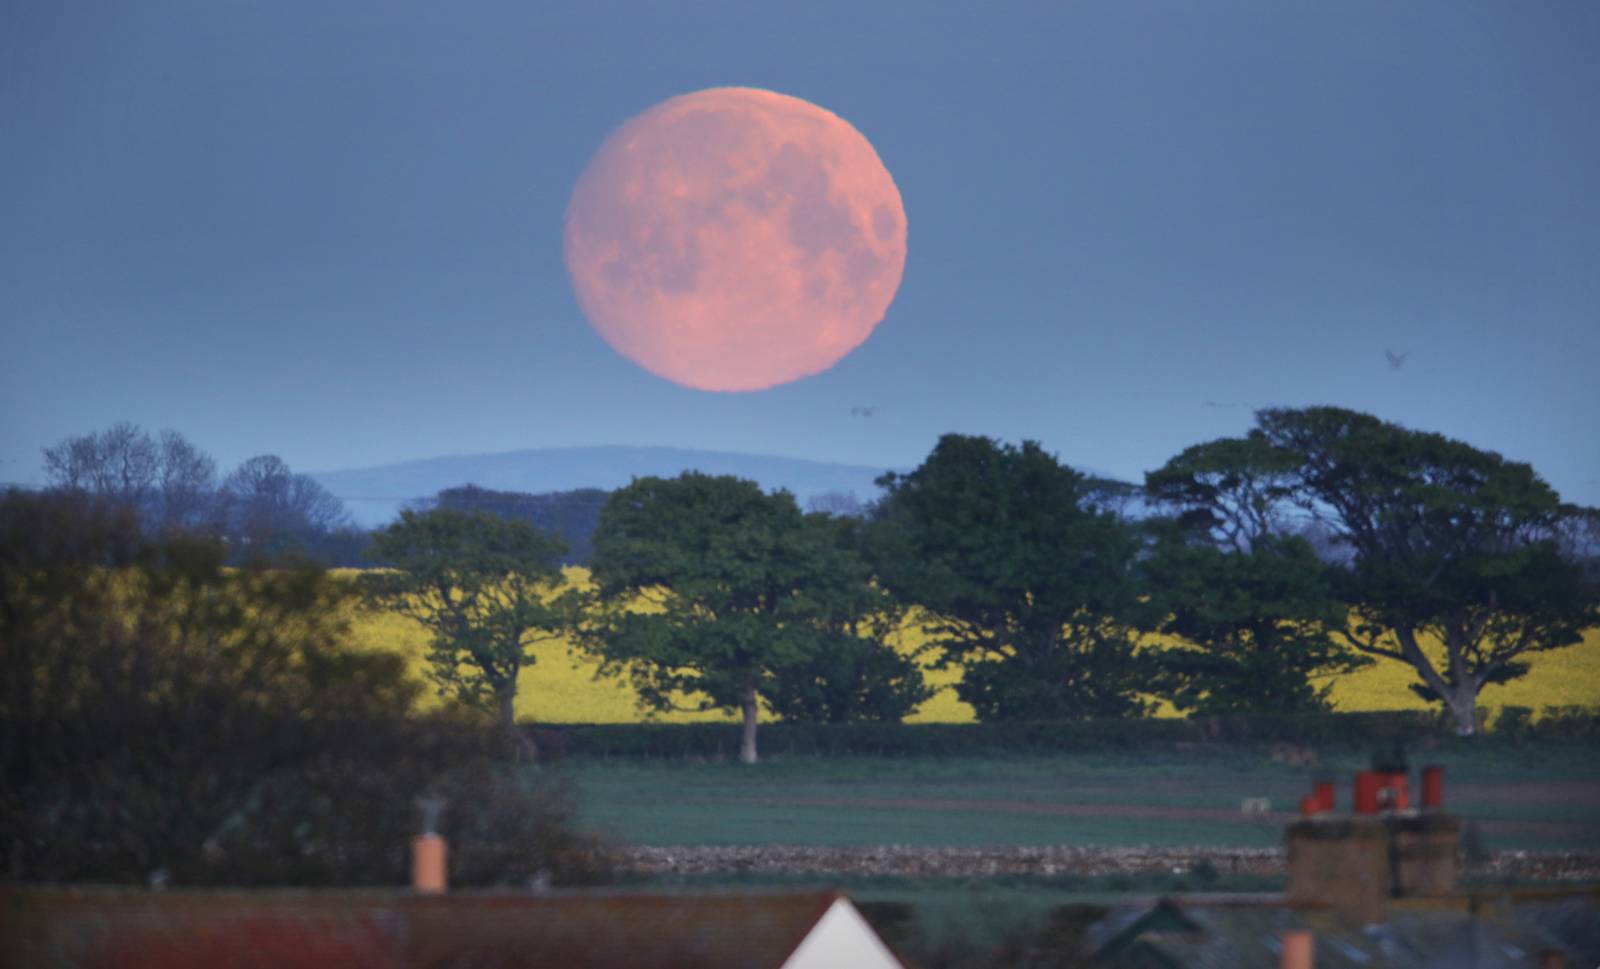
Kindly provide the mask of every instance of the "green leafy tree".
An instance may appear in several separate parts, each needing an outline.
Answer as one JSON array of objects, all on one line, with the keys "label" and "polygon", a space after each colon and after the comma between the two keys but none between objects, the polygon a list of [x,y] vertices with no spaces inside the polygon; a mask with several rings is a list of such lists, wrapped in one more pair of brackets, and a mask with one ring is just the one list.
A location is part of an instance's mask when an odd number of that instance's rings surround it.
[{"label": "green leafy tree", "polygon": [[814,602],[808,619],[813,631],[813,644],[798,661],[776,668],[762,692],[774,712],[788,720],[839,723],[857,721],[899,722],[932,695],[916,659],[897,650],[887,639],[899,629],[906,610],[876,583],[863,548],[865,525],[853,511],[839,513],[813,513],[806,516],[806,528],[833,536],[833,555],[806,590]]},{"label": "green leafy tree", "polygon": [[741,761],[756,763],[760,700],[777,695],[784,674],[815,661],[825,630],[831,629],[835,646],[853,634],[844,631],[864,612],[863,597],[873,594],[865,585],[857,587],[843,567],[837,534],[819,518],[807,519],[787,491],[767,495],[753,482],[690,472],[673,479],[643,478],[614,493],[603,508],[594,541],[593,575],[596,592],[584,639],[611,669],[627,669],[644,705],[669,710],[691,695],[696,709],[734,709],[742,715]]},{"label": "green leafy tree", "polygon": [[[1438,434],[1410,430],[1361,413],[1333,407],[1264,410],[1256,415],[1261,440],[1293,458],[1294,470],[1286,500],[1325,526],[1349,553],[1349,563],[1335,573],[1337,592],[1351,608],[1352,623],[1337,630],[1354,648],[1370,656],[1408,664],[1419,676],[1418,693],[1444,703],[1462,735],[1478,732],[1476,702],[1482,688],[1526,674],[1528,655],[1574,645],[1600,618],[1595,589],[1563,542],[1568,525],[1586,514],[1563,504],[1555,491],[1528,466]],[[1438,661],[1423,648],[1424,637],[1436,638],[1444,648]]]},{"label": "green leafy tree", "polygon": [[853,630],[817,635],[812,651],[801,661],[775,668],[763,693],[774,713],[786,720],[823,723],[872,722],[900,722],[933,694],[915,660],[902,654],[880,638]]},{"label": "green leafy tree", "polygon": [[980,437],[946,435],[919,469],[879,479],[888,491],[874,523],[878,570],[886,586],[903,600],[921,605],[931,618],[926,628],[944,663],[964,669],[956,692],[984,720],[1071,719],[1136,715],[1146,710],[1150,668],[1138,648],[1138,628],[1154,619],[1150,607],[1140,599],[1134,573],[1140,543],[1133,529],[1108,512],[1090,506],[1087,480],[1030,441],[1017,448]]},{"label": "green leafy tree", "polygon": [[520,671],[535,662],[532,646],[563,637],[571,619],[559,592],[563,579],[558,563],[565,550],[564,542],[524,522],[510,521],[488,513],[437,509],[422,513],[404,511],[399,520],[374,535],[371,556],[389,568],[367,572],[360,579],[370,605],[406,615],[431,632],[430,674],[442,695],[453,695],[469,703],[495,707],[504,730],[515,734],[515,705]]},{"label": "green leafy tree", "polygon": [[1294,456],[1273,447],[1259,436],[1194,445],[1146,477],[1146,496],[1179,511],[1175,520],[1154,525],[1157,536],[1145,565],[1148,587],[1166,614],[1161,629],[1183,641],[1157,655],[1167,692],[1178,709],[1200,713],[1300,713],[1326,710],[1333,677],[1368,663],[1335,638],[1333,631],[1343,627],[1345,609],[1333,596],[1328,569],[1304,538],[1286,533],[1282,510],[1296,465]]},{"label": "green leafy tree", "polygon": [[1327,568],[1304,539],[1294,536],[1265,536],[1245,552],[1224,550],[1181,530],[1161,537],[1144,567],[1157,601],[1170,610],[1160,629],[1182,640],[1157,654],[1165,691],[1178,709],[1201,714],[1256,713],[1310,713],[1330,710],[1329,697],[1335,677],[1370,663],[1344,646],[1335,633],[1346,611],[1332,596]]}]

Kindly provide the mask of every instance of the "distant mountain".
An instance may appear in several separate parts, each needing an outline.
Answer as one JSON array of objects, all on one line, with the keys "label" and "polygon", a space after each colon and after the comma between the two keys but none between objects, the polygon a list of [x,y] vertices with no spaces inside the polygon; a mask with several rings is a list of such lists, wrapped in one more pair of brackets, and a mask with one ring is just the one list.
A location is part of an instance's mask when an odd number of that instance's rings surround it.
[{"label": "distant mountain", "polygon": [[766,490],[787,489],[804,505],[811,497],[828,492],[851,492],[864,503],[876,499],[880,491],[873,481],[888,470],[907,470],[823,462],[772,456],[658,447],[596,446],[536,449],[477,455],[441,457],[367,468],[311,473],[312,477],[342,499],[357,522],[366,528],[381,525],[395,518],[401,508],[418,499],[431,498],[441,490],[467,484],[508,491],[542,493],[592,487],[611,490],[628,484],[634,477],[654,476],[673,477],[689,469],[713,475],[731,475],[756,481]]}]

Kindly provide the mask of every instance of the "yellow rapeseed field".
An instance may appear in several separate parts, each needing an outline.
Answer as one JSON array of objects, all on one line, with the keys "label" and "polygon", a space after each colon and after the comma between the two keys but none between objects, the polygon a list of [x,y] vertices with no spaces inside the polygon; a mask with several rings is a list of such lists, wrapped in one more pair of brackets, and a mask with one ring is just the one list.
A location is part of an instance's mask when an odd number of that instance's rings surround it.
[{"label": "yellow rapeseed field", "polygon": [[[607,723],[639,721],[648,717],[667,722],[732,720],[732,715],[718,712],[678,712],[648,715],[637,706],[635,695],[624,678],[598,677],[598,664],[571,649],[566,642],[553,642],[536,648],[537,662],[521,673],[517,709],[520,718],[549,723]],[[1488,687],[1482,695],[1482,705],[1490,710],[1509,705],[1539,709],[1549,705],[1600,705],[1600,629],[1594,629],[1577,647],[1531,656],[1532,671],[1527,676],[1508,685]],[[1408,666],[1386,660],[1336,681],[1332,696],[1338,709],[1350,711],[1422,709],[1426,706],[1407,687],[1416,678]],[[419,675],[426,671],[427,634],[421,626],[399,615],[356,613],[352,623],[355,640],[364,646],[396,649],[410,656]],[[973,711],[948,688],[941,690],[909,719],[913,722],[965,722],[973,719]],[[959,678],[959,671],[931,671],[928,678],[934,686],[949,687]],[[912,650],[923,641],[914,628],[901,632],[899,647]],[[587,579],[584,569],[568,570],[568,582],[579,583]]]}]

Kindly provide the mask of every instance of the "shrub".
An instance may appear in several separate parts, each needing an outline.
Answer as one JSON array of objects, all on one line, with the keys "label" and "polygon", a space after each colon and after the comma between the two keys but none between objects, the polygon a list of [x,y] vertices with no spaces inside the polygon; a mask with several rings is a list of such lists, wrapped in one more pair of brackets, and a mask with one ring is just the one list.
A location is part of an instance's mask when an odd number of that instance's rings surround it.
[{"label": "shrub", "polygon": [[409,880],[409,840],[420,831],[418,795],[439,799],[445,807],[436,829],[450,841],[450,884],[477,887],[591,883],[606,878],[609,862],[598,844],[575,833],[573,792],[562,782],[542,776],[532,780],[508,769],[498,748],[504,740],[486,724],[438,720],[343,724],[341,742],[264,780],[251,799],[187,871],[174,875],[184,883],[251,885],[398,885]]},{"label": "shrub", "polygon": [[1506,738],[1522,738],[1530,732],[1533,721],[1533,709],[1523,706],[1508,705],[1501,708],[1493,728],[1494,733]]},{"label": "shrub", "polygon": [[0,498],[0,835],[11,879],[142,883],[157,875],[181,883],[404,883],[406,842],[417,827],[413,797],[433,786],[452,801],[445,833],[462,832],[456,867],[469,884],[523,880],[543,870],[558,878],[587,879],[593,854],[570,831],[568,798],[559,790],[520,786],[497,766],[503,751],[486,724],[458,718],[407,719],[420,690],[399,655],[347,647],[345,622],[350,585],[311,567],[226,569],[220,544],[181,536],[148,543],[130,516],[74,495],[10,494]]},{"label": "shrub", "polygon": [[1566,705],[1566,706],[1544,706],[1541,717],[1530,728],[1530,735],[1539,740],[1545,741],[1593,743],[1600,740],[1600,707],[1592,706]]}]

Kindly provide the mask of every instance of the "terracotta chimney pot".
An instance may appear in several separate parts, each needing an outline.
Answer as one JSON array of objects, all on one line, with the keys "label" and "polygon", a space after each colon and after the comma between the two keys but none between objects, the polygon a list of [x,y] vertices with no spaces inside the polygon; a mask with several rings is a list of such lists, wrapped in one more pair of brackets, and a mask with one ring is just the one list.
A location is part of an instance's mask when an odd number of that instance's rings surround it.
[{"label": "terracotta chimney pot", "polygon": [[1290,930],[1283,933],[1280,965],[1280,969],[1314,969],[1314,937],[1310,931],[1300,930]]},{"label": "terracotta chimney pot", "polygon": [[1439,809],[1443,807],[1443,781],[1444,767],[1437,765],[1424,766],[1422,773],[1422,807],[1426,809]]},{"label": "terracotta chimney pot", "polygon": [[1371,771],[1361,771],[1356,774],[1353,807],[1354,813],[1368,815],[1378,814],[1380,805],[1379,791],[1383,788],[1384,775]]},{"label": "terracotta chimney pot", "polygon": [[447,842],[442,836],[429,833],[412,838],[412,884],[414,891],[420,894],[443,894],[447,889]]}]

